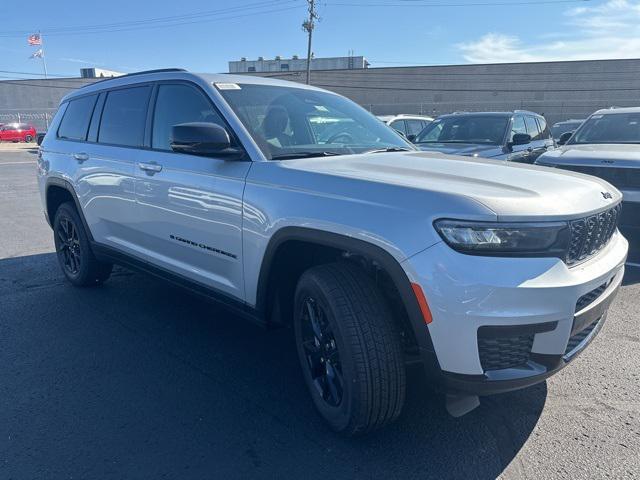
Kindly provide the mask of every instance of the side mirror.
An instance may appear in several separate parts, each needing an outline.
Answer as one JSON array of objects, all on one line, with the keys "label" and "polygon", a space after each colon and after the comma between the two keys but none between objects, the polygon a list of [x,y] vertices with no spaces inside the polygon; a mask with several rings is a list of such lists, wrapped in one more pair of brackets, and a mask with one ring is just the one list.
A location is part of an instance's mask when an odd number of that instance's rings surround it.
[{"label": "side mirror", "polygon": [[224,127],[217,124],[205,122],[191,122],[172,126],[170,145],[173,151],[183,153],[206,156],[240,157],[243,153],[241,150],[231,146],[231,140],[229,134]]},{"label": "side mirror", "polygon": [[531,137],[529,134],[517,133],[513,135],[513,138],[511,144],[515,146],[516,145],[525,145],[530,143],[531,141]]},{"label": "side mirror", "polygon": [[570,132],[566,132],[561,135],[557,142],[557,145],[565,145],[570,138],[571,138],[574,132],[575,131],[568,131]]},{"label": "side mirror", "polygon": [[407,135],[407,140],[408,140],[413,143],[416,139],[417,136],[414,134],[411,134]]}]

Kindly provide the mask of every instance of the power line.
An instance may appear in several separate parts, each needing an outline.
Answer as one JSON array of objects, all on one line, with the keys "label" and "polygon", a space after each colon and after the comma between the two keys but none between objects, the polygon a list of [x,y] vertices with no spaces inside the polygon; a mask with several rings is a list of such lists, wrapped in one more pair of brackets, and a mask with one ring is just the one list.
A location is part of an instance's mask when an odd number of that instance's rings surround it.
[{"label": "power line", "polygon": [[[140,20],[132,22],[123,22],[111,24],[92,25],[81,27],[55,27],[48,30],[42,29],[43,33],[48,37],[55,36],[69,36],[104,33],[111,33],[127,31],[157,29],[185,25],[223,21],[249,16],[274,13],[301,8],[301,4],[279,8],[264,8],[288,4],[299,3],[300,0],[287,0],[275,2],[271,0],[270,2],[258,2],[261,4],[252,4],[220,10],[201,12],[177,16]],[[0,33],[1,38],[24,36],[28,31],[6,31]],[[235,15],[227,15],[231,12],[257,10],[246,13]]]},{"label": "power line", "polygon": [[341,2],[336,3],[328,2],[323,5],[332,6],[363,7],[413,7],[436,8],[474,7],[481,6],[505,6],[507,7],[516,6],[539,5],[544,4],[551,5],[555,4],[586,3],[592,0],[532,0],[522,1],[500,2],[485,2],[463,3],[446,3],[430,4],[418,3],[414,3],[410,0],[399,0],[407,3],[381,3],[363,2],[359,3],[349,2]]}]

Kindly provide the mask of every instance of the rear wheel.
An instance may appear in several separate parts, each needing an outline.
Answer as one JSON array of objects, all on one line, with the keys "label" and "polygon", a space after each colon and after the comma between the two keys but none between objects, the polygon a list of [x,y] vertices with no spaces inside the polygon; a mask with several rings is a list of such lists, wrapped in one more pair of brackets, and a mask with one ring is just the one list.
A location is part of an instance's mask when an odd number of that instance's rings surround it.
[{"label": "rear wheel", "polygon": [[403,407],[405,395],[405,370],[398,332],[394,326],[389,308],[373,281],[357,266],[346,263],[335,263],[310,268],[301,276],[296,290],[294,326],[298,353],[304,377],[317,410],[334,430],[349,435],[356,435],[377,429],[396,419]]},{"label": "rear wheel", "polygon": [[93,286],[101,284],[110,276],[112,269],[111,264],[98,261],[91,250],[87,234],[75,207],[72,203],[68,202],[62,204],[56,212],[53,225],[54,229],[54,242],[59,263],[67,279],[76,286]]},{"label": "rear wheel", "polygon": [[27,143],[31,143],[33,141],[33,137],[30,135],[26,135],[25,138],[25,142]]}]

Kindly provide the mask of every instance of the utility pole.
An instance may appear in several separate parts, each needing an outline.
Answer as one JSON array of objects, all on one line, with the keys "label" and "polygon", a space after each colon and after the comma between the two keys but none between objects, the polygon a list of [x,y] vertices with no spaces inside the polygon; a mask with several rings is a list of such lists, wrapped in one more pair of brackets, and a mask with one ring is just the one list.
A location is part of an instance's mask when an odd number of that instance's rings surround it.
[{"label": "utility pole", "polygon": [[306,85],[310,84],[310,76],[312,53],[312,35],[315,25],[315,21],[318,17],[315,8],[315,0],[307,0],[309,16],[307,20],[304,21],[302,26],[304,30],[308,32],[307,64],[306,65]]}]

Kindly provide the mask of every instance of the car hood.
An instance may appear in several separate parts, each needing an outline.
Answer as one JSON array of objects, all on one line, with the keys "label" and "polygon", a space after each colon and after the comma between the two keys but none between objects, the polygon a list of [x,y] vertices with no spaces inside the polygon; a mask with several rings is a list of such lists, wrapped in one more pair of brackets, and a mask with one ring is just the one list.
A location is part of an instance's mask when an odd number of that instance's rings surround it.
[{"label": "car hood", "polygon": [[572,165],[595,166],[630,167],[635,167],[640,168],[640,145],[616,144],[588,144],[584,145],[565,145],[557,149],[547,152],[538,159],[536,163],[543,165]]},{"label": "car hood", "polygon": [[475,155],[483,157],[491,157],[499,155],[503,153],[502,148],[495,145],[490,145],[467,143],[431,143],[427,144],[415,144],[420,150],[425,151],[439,152],[452,155],[470,156]]},{"label": "car hood", "polygon": [[[420,152],[402,152],[398,153],[381,153],[292,160],[283,161],[282,166],[286,168],[404,187],[438,194],[437,198],[463,197],[474,200],[495,213],[499,220],[552,220],[578,218],[590,213],[608,208],[621,200],[622,194],[605,181],[597,178],[572,172],[537,166],[485,159],[451,156],[436,153]],[[309,179],[308,184],[321,185],[325,183]],[[435,207],[428,205],[430,211]]]}]

